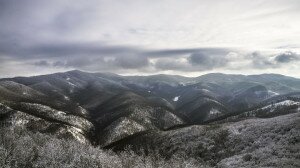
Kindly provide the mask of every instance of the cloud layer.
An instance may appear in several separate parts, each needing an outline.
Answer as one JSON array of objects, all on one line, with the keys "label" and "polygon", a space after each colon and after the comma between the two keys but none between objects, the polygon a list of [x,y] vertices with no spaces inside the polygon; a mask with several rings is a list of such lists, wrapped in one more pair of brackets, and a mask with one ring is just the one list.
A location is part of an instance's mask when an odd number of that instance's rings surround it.
[{"label": "cloud layer", "polygon": [[50,1],[32,0],[0,0],[0,77],[20,75],[31,75],[76,69],[91,71],[106,71],[125,74],[144,74],[165,73],[189,75],[196,75],[211,72],[246,73],[272,73],[297,74],[293,72],[299,71],[300,51],[300,4],[298,0],[258,1],[242,1],[230,0],[225,2],[220,0],[206,1],[202,0],[174,1],[168,0],[164,1],[128,0],[121,1],[115,0],[111,1],[93,0],[88,1],[82,0],[54,0]]}]

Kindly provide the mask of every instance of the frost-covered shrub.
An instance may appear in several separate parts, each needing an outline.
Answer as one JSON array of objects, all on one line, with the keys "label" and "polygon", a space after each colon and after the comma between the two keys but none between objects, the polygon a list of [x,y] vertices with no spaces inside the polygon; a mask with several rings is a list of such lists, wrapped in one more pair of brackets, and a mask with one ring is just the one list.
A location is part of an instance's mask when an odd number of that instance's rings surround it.
[{"label": "frost-covered shrub", "polygon": [[[150,167],[178,168],[189,167],[218,167],[222,168],[241,167],[300,167],[300,129],[299,124],[300,114],[291,114],[283,116],[267,119],[251,119],[239,122],[216,125],[207,125],[186,127],[147,135],[145,138],[154,140],[151,144],[157,149],[145,150],[130,150],[137,149],[133,146],[117,153],[109,150],[104,150],[98,147],[83,143],[70,139],[60,139],[54,135],[50,135],[30,132],[14,127],[14,129],[0,129],[0,167],[24,167],[28,168],[33,167],[52,167],[56,168],[87,167],[92,168],[101,167],[105,168]],[[134,141],[133,145],[137,145],[138,141]]]},{"label": "frost-covered shrub", "polygon": [[174,156],[170,159],[166,160],[156,152],[147,154],[143,153],[138,154],[128,149],[122,152],[118,153],[108,150],[103,150],[98,147],[91,146],[90,144],[84,144],[74,140],[68,139],[59,139],[54,136],[42,134],[41,133],[21,132],[9,129],[1,129],[0,134],[1,138],[0,143],[0,167],[6,168],[29,168],[34,167],[38,168],[42,167],[59,168],[85,168],[83,167],[92,168],[96,168],[100,167],[105,168],[138,168],[142,167],[157,168],[173,168],[196,167],[202,167],[195,159],[178,156]]}]

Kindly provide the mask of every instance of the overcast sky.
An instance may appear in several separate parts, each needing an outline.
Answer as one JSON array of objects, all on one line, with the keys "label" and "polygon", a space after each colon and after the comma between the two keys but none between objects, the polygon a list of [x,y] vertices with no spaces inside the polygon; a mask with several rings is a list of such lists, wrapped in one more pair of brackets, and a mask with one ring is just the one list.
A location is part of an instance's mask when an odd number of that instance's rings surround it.
[{"label": "overcast sky", "polygon": [[277,73],[291,76],[300,77],[300,0],[257,0],[253,1],[245,0],[0,0],[0,77],[23,76],[35,75],[76,69],[93,72],[109,72],[128,75],[142,75],[163,73],[193,76],[214,72],[241,74]]}]

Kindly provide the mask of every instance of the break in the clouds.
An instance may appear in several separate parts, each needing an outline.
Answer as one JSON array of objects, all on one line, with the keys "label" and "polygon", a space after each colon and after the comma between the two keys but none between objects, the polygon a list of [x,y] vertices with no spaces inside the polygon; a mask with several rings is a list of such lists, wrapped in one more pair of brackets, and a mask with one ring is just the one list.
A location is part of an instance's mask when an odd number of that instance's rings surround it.
[{"label": "break in the clouds", "polygon": [[21,0],[0,0],[0,77],[19,75],[31,75],[76,69],[91,71],[105,71],[126,74],[150,74],[161,73],[180,74],[193,76],[210,72],[243,73],[247,74],[256,73],[279,73],[300,77],[300,18],[300,0],[259,0],[255,1],[237,0],[188,0],[184,1],[164,0],[155,0],[151,1],[143,0],[114,0],[110,1],[100,0]]}]

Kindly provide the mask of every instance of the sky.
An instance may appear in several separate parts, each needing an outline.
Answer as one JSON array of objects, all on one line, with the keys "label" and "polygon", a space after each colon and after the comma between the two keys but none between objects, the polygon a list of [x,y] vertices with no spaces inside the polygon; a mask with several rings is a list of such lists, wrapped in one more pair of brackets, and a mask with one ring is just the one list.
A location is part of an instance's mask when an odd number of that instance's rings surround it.
[{"label": "sky", "polygon": [[188,76],[197,76],[208,73],[252,74],[277,73],[300,78],[300,0],[294,0],[183,0],[63,0],[0,0],[0,77],[28,76],[60,72],[76,69],[91,72],[108,72],[126,75],[172,74]]}]

